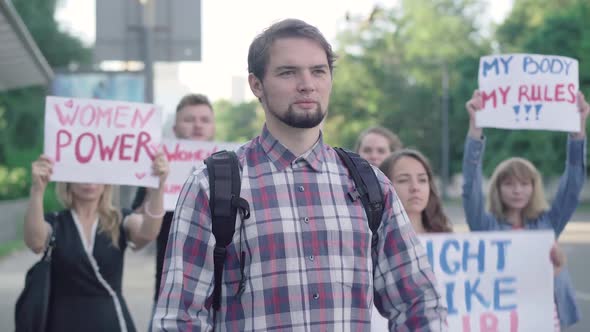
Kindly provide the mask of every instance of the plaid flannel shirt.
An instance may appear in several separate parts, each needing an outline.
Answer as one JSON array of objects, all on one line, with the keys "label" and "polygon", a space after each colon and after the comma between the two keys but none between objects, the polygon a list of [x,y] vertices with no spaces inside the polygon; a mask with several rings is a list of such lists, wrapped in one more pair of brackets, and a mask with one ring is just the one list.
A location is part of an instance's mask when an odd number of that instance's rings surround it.
[{"label": "plaid flannel shirt", "polygon": [[[361,201],[352,201],[347,194],[355,187],[348,171],[332,148],[324,144],[321,137],[315,146],[303,156],[297,157],[277,141],[265,127],[261,135],[243,146],[237,154],[243,168],[241,194],[250,204],[251,217],[243,222],[237,220],[233,242],[229,245],[224,269],[221,308],[217,315],[215,328],[222,331],[370,331],[372,303],[388,320],[391,331],[446,331],[446,306],[435,286],[435,280],[423,248],[418,241],[407,216],[390,182],[382,173],[375,169],[383,190],[385,207],[375,252],[371,250],[371,233]],[[211,303],[213,288],[213,252],[215,244],[208,198],[209,186],[206,168],[202,166],[188,178],[179,197],[169,238],[164,267],[161,292],[153,320],[154,331],[209,331],[214,327]],[[245,251],[245,287],[241,295],[237,295],[240,279],[240,254]]]}]

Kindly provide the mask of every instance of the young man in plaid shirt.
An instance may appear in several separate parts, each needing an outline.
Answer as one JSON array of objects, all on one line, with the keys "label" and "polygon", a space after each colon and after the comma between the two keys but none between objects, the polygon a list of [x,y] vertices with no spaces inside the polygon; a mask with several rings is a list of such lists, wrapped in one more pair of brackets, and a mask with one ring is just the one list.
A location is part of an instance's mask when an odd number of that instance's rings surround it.
[{"label": "young man in plaid shirt", "polygon": [[372,249],[372,236],[361,200],[352,201],[348,195],[354,186],[347,169],[334,150],[323,142],[321,124],[326,115],[332,86],[332,70],[335,57],[329,44],[316,28],[300,20],[288,19],[272,25],[252,42],[248,55],[249,85],[265,110],[266,123],[260,135],[242,147],[237,153],[242,170],[240,196],[250,203],[251,215],[247,220],[237,219],[233,242],[229,245],[224,267],[221,308],[215,315],[211,303],[214,281],[213,251],[215,246],[209,202],[209,183],[206,168],[197,169],[187,181],[181,193],[175,213],[164,265],[163,286],[153,322],[155,331],[208,331],[214,329],[225,331],[370,331],[372,303],[388,320],[391,331],[445,331],[446,307],[435,287],[435,280],[423,248],[419,243],[395,191],[384,175],[375,168],[384,196],[384,208],[376,246]]}]

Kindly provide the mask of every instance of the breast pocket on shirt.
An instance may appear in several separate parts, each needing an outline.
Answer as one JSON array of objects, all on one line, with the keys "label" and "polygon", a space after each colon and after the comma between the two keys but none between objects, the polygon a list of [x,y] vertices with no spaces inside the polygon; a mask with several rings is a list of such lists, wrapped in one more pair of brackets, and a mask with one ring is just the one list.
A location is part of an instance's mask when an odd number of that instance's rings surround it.
[{"label": "breast pocket on shirt", "polygon": [[233,295],[237,293],[239,289],[242,278],[242,272],[240,268],[240,262],[241,256],[239,252],[239,246],[232,242],[226,248],[226,256],[224,261],[223,276],[223,283],[224,283],[228,293],[223,295]]},{"label": "breast pocket on shirt", "polygon": [[370,230],[358,229],[351,228],[345,229],[327,231],[329,240],[328,247],[329,258],[332,274],[332,278],[336,281],[348,286],[357,285],[368,285],[372,284],[370,279],[372,275],[371,271],[372,267],[370,252]]}]

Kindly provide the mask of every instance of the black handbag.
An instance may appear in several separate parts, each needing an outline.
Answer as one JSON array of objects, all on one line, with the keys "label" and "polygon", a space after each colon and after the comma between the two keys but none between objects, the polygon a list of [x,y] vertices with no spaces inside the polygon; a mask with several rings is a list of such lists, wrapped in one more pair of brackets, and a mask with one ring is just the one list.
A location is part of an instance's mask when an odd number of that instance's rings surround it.
[{"label": "black handbag", "polygon": [[56,232],[59,222],[55,222],[49,243],[45,250],[42,258],[29,269],[26,275],[25,284],[24,288],[17,300],[15,308],[15,328],[16,332],[41,332],[45,331],[48,317],[51,279],[51,264],[52,252],[55,247]]}]

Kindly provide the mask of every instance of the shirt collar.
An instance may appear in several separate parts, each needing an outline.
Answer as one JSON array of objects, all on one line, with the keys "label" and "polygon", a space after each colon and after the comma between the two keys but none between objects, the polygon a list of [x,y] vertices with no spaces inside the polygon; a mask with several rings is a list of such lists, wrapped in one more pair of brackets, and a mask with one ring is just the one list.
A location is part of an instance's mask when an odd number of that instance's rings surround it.
[{"label": "shirt collar", "polygon": [[323,143],[323,135],[321,131],[318,140],[311,149],[304,153],[299,157],[295,155],[283,145],[271,134],[266,125],[264,125],[262,132],[260,136],[259,143],[270,161],[280,172],[289,166],[295,167],[307,165],[316,172],[321,172],[321,167],[325,158],[324,152],[326,147]]}]

